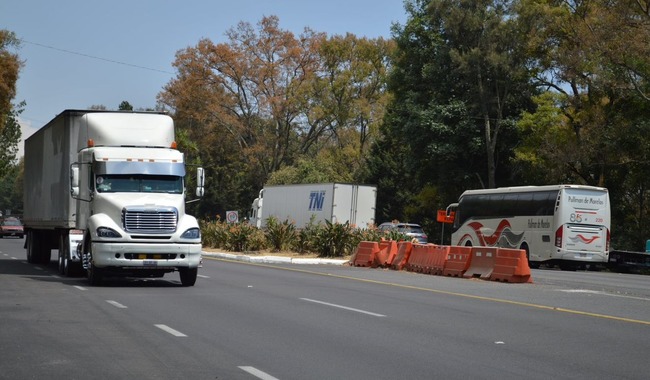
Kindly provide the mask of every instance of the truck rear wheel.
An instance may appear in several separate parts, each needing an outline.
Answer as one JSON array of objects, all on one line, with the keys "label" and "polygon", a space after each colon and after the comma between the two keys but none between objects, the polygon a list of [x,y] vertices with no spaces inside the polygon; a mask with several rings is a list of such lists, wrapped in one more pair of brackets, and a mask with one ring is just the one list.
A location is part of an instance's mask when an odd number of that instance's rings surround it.
[{"label": "truck rear wheel", "polygon": [[198,272],[198,268],[180,268],[179,271],[180,275],[181,283],[184,287],[194,286],[197,278]]},{"label": "truck rear wheel", "polygon": [[65,257],[64,258],[64,275],[68,277],[78,276],[82,271],[81,263],[72,261],[69,256]]},{"label": "truck rear wheel", "polygon": [[64,269],[66,256],[68,253],[66,248],[69,245],[65,244],[67,239],[65,239],[66,235],[62,233],[59,237],[58,261],[58,269],[60,274],[65,275],[65,267]]},{"label": "truck rear wheel", "polygon": [[28,231],[27,244],[26,243],[27,247],[26,253],[27,257],[28,264],[29,263],[33,264],[37,262],[37,253],[38,249],[34,231],[30,230]]},{"label": "truck rear wheel", "polygon": [[28,230],[27,253],[27,259],[29,263],[36,264],[41,264],[46,265],[50,263],[51,252],[48,244],[45,240],[47,237],[44,233],[39,233],[35,230]]}]

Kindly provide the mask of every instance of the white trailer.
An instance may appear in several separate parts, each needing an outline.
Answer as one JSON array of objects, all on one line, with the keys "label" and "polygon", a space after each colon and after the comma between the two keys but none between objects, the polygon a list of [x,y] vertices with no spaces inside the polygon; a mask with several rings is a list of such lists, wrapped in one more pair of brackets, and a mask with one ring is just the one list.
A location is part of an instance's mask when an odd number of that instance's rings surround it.
[{"label": "white trailer", "polygon": [[[185,164],[183,154],[176,150],[173,121],[168,115],[162,113],[65,110],[25,141],[24,217],[27,257],[30,263],[50,263],[52,249],[59,249],[59,270],[68,276],[76,269],[84,269],[92,285],[99,285],[105,275],[123,275],[143,277],[160,277],[169,272],[179,271],[183,286],[194,286],[201,257],[201,238],[197,219],[185,213],[186,195],[184,191]],[[203,171],[200,167],[197,171],[197,197],[203,194]],[[80,240],[75,236],[80,233],[84,237]]]},{"label": "white trailer", "polygon": [[349,223],[359,228],[367,228],[375,223],[376,193],[376,186],[339,183],[320,183],[318,184],[301,184],[270,186],[266,186],[259,193],[259,197],[253,201],[250,215],[250,223],[260,228],[265,228],[269,217],[274,217],[281,222],[287,220],[294,223],[299,228],[303,228],[312,220],[316,223],[328,221],[334,223]]}]

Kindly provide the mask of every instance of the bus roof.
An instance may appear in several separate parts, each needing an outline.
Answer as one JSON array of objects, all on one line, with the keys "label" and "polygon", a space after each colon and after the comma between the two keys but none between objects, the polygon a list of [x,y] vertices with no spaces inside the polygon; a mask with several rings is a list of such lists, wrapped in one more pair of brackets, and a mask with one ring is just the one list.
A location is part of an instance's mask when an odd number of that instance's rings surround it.
[{"label": "bus roof", "polygon": [[562,184],[560,185],[528,186],[504,187],[489,189],[485,189],[467,190],[462,193],[461,197],[472,194],[488,194],[511,193],[531,192],[542,191],[548,191],[566,189],[579,189],[601,191],[605,192],[609,191],[605,187],[600,187],[581,185]]}]

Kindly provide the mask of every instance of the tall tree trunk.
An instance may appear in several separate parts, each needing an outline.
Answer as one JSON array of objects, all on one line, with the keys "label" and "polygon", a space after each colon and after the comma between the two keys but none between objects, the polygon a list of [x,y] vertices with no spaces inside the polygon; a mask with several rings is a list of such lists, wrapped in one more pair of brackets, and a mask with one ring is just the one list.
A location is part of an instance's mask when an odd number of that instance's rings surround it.
[{"label": "tall tree trunk", "polygon": [[486,151],[487,156],[488,176],[488,188],[495,188],[496,186],[495,175],[496,171],[495,154],[495,145],[492,138],[491,125],[489,116],[486,111],[483,116],[484,116],[485,131]]},{"label": "tall tree trunk", "polygon": [[492,137],[492,132],[488,109],[489,109],[485,95],[485,90],[483,85],[481,72],[479,70],[478,77],[479,100],[480,102],[482,115],[484,120],[485,140],[487,162],[488,188],[496,188],[495,177],[496,168],[495,159],[495,143]]}]

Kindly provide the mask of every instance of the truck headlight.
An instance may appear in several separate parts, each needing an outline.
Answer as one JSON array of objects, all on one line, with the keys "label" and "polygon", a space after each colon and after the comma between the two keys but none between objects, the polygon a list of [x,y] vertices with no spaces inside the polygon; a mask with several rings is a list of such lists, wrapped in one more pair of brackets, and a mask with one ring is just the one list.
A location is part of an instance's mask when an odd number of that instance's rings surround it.
[{"label": "truck headlight", "polygon": [[121,235],[116,231],[110,228],[106,227],[101,227],[97,228],[97,233],[98,237],[105,238],[121,238]]},{"label": "truck headlight", "polygon": [[191,228],[187,230],[181,235],[181,238],[186,239],[199,239],[200,237],[200,229],[198,228]]}]

